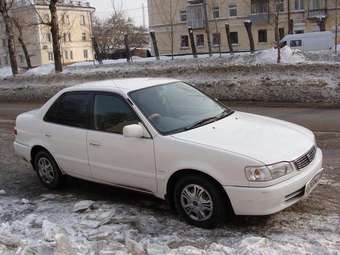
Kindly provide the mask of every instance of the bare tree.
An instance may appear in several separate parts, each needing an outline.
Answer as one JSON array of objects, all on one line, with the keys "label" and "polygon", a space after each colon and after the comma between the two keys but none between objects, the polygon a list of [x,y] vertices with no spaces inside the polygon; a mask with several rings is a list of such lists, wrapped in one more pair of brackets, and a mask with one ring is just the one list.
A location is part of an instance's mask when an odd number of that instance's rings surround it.
[{"label": "bare tree", "polygon": [[273,0],[273,13],[274,21],[275,39],[275,43],[277,50],[277,63],[280,63],[281,61],[281,52],[279,30],[279,13],[280,11],[279,0]]},{"label": "bare tree", "polygon": [[50,0],[49,7],[50,12],[51,16],[50,27],[52,37],[53,51],[55,67],[55,71],[58,72],[62,72],[63,70],[62,60],[60,46],[60,39],[59,28],[57,12],[57,6],[58,0]]},{"label": "bare tree", "polygon": [[17,54],[15,44],[15,38],[13,25],[13,21],[9,14],[10,10],[13,6],[13,0],[9,1],[10,0],[0,0],[0,13],[4,21],[6,31],[8,48],[12,72],[14,76],[18,74],[19,70],[17,60]]},{"label": "bare tree", "polygon": [[32,67],[31,61],[28,49],[24,39],[23,32],[24,26],[22,20],[21,21],[20,17],[13,17],[12,19],[15,26],[17,30],[18,35],[17,36],[18,40],[20,44],[25,57],[26,62],[28,70],[29,69],[33,68]]}]

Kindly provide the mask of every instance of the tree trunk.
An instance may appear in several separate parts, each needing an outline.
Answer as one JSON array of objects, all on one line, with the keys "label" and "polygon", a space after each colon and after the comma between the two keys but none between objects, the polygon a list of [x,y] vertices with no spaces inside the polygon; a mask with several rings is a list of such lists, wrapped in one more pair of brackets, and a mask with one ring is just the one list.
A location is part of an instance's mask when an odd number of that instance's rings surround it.
[{"label": "tree trunk", "polygon": [[275,38],[275,42],[277,49],[277,63],[280,63],[281,61],[281,51],[280,44],[279,27],[279,6],[278,8],[279,3],[278,0],[274,0],[274,4],[273,8],[274,12],[274,22]]},{"label": "tree trunk", "polygon": [[327,18],[323,17],[320,17],[319,22],[318,20],[318,25],[321,32],[326,31],[326,21],[325,19]]},{"label": "tree trunk", "polygon": [[4,22],[5,23],[6,33],[6,34],[8,38],[7,43],[8,41],[8,46],[10,61],[12,72],[14,76],[18,74],[19,72],[17,60],[17,54],[15,44],[15,38],[13,28],[13,24],[11,19],[9,15],[8,14],[8,10],[4,10],[2,13]]},{"label": "tree trunk", "polygon": [[210,34],[209,21],[207,9],[207,5],[208,5],[206,0],[203,0],[204,13],[205,23],[205,28],[207,36],[207,40],[209,56],[212,56],[212,52],[211,41]]},{"label": "tree trunk", "polygon": [[191,46],[192,52],[194,58],[197,58],[197,52],[195,43],[194,38],[193,32],[192,28],[188,28],[189,38]]},{"label": "tree trunk", "polygon": [[29,69],[33,68],[32,67],[31,61],[26,44],[23,38],[23,34],[22,27],[18,20],[17,21],[14,17],[13,19],[13,22],[15,25],[17,29],[19,34],[18,35],[18,40],[21,46],[24,53],[25,58],[28,70]]},{"label": "tree trunk", "polygon": [[160,59],[158,47],[155,33],[154,31],[151,31],[150,34],[151,39],[153,44],[154,52],[157,60],[159,60]]},{"label": "tree trunk", "polygon": [[255,46],[253,37],[251,28],[252,26],[252,22],[250,21],[245,21],[244,24],[245,27],[248,35],[250,46],[250,52],[253,53],[254,53],[255,49]]},{"label": "tree trunk", "polygon": [[57,12],[57,4],[58,0],[50,0],[49,8],[51,16],[51,32],[52,36],[53,50],[55,66],[55,71],[58,72],[62,72],[63,70],[62,60],[60,46],[59,28]]},{"label": "tree trunk", "polygon": [[97,60],[100,65],[103,64],[102,55],[99,49],[97,41],[95,37],[92,38],[93,47],[95,51],[96,60]]},{"label": "tree trunk", "polygon": [[287,4],[287,15],[288,21],[287,19],[288,23],[288,34],[293,34],[293,20],[291,18],[291,3],[290,1],[292,0],[286,0],[288,1]]},{"label": "tree trunk", "polygon": [[125,34],[124,37],[124,41],[126,52],[126,56],[127,62],[131,63],[129,62],[131,62],[130,50],[128,38],[128,34]]},{"label": "tree trunk", "polygon": [[231,54],[233,54],[233,48],[230,36],[230,31],[229,24],[225,24],[225,27],[227,39],[229,48]]}]

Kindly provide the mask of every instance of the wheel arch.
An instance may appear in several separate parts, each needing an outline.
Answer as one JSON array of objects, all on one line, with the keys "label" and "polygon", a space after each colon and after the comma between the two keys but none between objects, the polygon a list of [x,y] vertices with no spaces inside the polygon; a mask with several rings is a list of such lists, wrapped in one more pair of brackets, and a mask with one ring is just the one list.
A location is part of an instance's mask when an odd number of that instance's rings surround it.
[{"label": "wheel arch", "polygon": [[49,150],[45,147],[41,145],[36,145],[32,147],[30,155],[31,157],[31,163],[34,170],[36,171],[34,164],[34,160],[36,155],[37,155],[38,152],[43,151],[47,152],[54,160],[61,172],[64,174],[64,173],[60,168],[58,163]]},{"label": "wheel arch", "polygon": [[174,172],[168,179],[166,186],[166,193],[165,197],[167,201],[172,208],[174,208],[174,198],[173,196],[176,182],[181,178],[185,177],[186,176],[191,176],[193,175],[200,176],[213,182],[221,193],[222,193],[226,200],[226,203],[230,206],[231,210],[232,208],[231,202],[227,193],[222,184],[215,178],[208,174],[204,172],[199,170],[189,169],[182,169]]}]

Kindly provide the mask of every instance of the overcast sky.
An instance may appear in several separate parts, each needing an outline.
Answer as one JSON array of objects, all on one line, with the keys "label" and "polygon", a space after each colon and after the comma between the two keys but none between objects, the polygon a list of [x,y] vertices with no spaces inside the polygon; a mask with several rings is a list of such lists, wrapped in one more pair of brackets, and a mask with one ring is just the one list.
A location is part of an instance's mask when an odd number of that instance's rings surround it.
[{"label": "overcast sky", "polygon": [[[142,5],[144,2],[145,10],[145,19],[146,25],[148,25],[147,6],[147,0],[114,0],[117,7],[121,6],[121,7],[127,15],[133,19],[138,25],[142,25],[143,23],[143,16]],[[105,17],[109,16],[112,12],[112,0],[84,0],[90,2],[92,6],[96,8],[96,15],[100,17],[100,16]]]}]

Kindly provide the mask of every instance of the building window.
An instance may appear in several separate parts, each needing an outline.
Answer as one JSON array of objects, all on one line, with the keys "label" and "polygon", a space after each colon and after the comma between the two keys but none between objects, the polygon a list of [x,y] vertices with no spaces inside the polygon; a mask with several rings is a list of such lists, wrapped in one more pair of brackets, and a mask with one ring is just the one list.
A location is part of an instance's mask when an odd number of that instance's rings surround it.
[{"label": "building window", "polygon": [[181,38],[181,48],[188,48],[189,46],[189,39],[188,35],[182,35]]},{"label": "building window", "polygon": [[54,57],[52,52],[48,52],[48,59],[49,61],[53,61]]},{"label": "building window", "polygon": [[237,5],[235,4],[230,4],[229,7],[229,16],[232,17],[237,16]]},{"label": "building window", "polygon": [[284,0],[279,0],[278,4],[277,5],[277,11],[282,12],[284,12]]},{"label": "building window", "polygon": [[73,60],[73,51],[70,51],[70,59]]},{"label": "building window", "polygon": [[46,34],[47,40],[48,42],[52,42],[52,38],[50,33],[48,33]]},{"label": "building window", "polygon": [[221,38],[221,34],[219,33],[213,33],[212,38],[213,36],[213,46],[219,46],[220,44]]},{"label": "building window", "polygon": [[186,22],[187,20],[187,14],[186,10],[181,10],[180,13],[180,21],[182,22]]},{"label": "building window", "polygon": [[268,2],[266,1],[251,0],[251,13],[253,14],[268,13]]},{"label": "building window", "polygon": [[199,47],[204,47],[204,34],[197,34],[196,37],[196,46]]},{"label": "building window", "polygon": [[64,32],[63,37],[64,42],[67,42],[67,34],[65,33]]},{"label": "building window", "polygon": [[64,56],[67,61],[69,57],[68,55],[68,51],[64,51]]},{"label": "building window", "polygon": [[213,7],[212,11],[213,15],[213,18],[216,19],[220,17],[220,11],[219,7]]},{"label": "building window", "polygon": [[295,30],[295,34],[303,34],[304,32],[304,30]]},{"label": "building window", "polygon": [[83,51],[83,55],[85,59],[88,59],[88,50],[87,49]]},{"label": "building window", "polygon": [[315,10],[324,9],[326,7],[325,0],[310,0],[309,3],[309,9],[311,10]]},{"label": "building window", "polygon": [[304,0],[295,0],[294,5],[294,9],[297,10],[304,10]]},{"label": "building window", "polygon": [[258,30],[258,41],[259,43],[263,43],[267,42],[267,30],[263,29],[262,30]]},{"label": "building window", "polygon": [[86,41],[86,33],[82,33],[82,41]]},{"label": "building window", "polygon": [[284,28],[279,28],[279,35],[280,41],[285,35],[285,33]]},{"label": "building window", "polygon": [[19,55],[20,63],[23,64],[24,62],[24,56],[23,55]]},{"label": "building window", "polygon": [[71,33],[69,31],[68,36],[68,41],[71,42]]},{"label": "building window", "polygon": [[80,18],[80,23],[81,25],[85,25],[86,24],[85,20],[85,16],[83,15],[81,15]]},{"label": "building window", "polygon": [[238,36],[238,32],[230,32],[230,38],[231,44],[239,44]]}]

